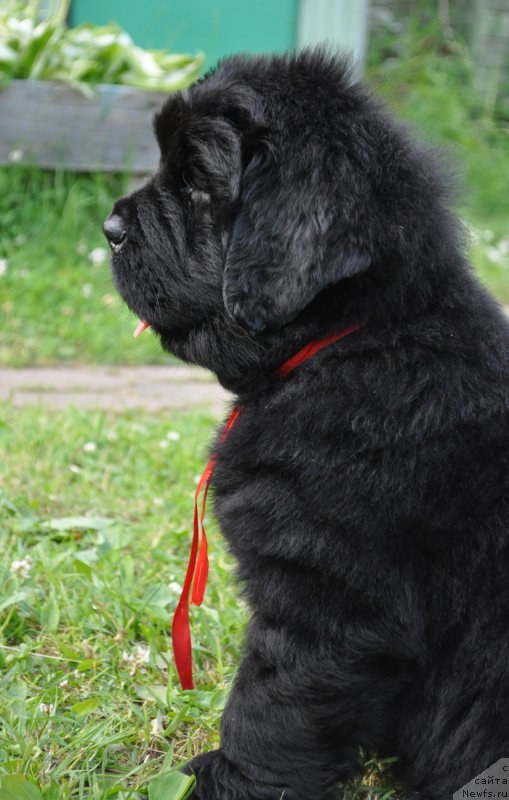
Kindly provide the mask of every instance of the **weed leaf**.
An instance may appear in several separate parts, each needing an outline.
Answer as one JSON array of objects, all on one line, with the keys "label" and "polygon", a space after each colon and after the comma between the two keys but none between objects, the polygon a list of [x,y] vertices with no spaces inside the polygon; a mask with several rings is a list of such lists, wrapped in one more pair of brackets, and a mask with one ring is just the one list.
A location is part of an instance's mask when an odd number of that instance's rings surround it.
[{"label": "weed leaf", "polygon": [[149,800],[187,800],[191,794],[194,788],[195,780],[194,776],[187,776],[178,771],[174,771],[164,772],[154,778],[151,783],[149,789]]},{"label": "weed leaf", "polygon": [[3,600],[0,604],[0,611],[1,611],[13,605],[20,603],[29,599],[29,593],[25,591],[21,591],[11,595]]},{"label": "weed leaf", "polygon": [[99,517],[76,516],[72,517],[54,518],[42,523],[42,527],[47,530],[61,532],[86,531],[99,531],[104,529],[113,523],[113,520]]},{"label": "weed leaf", "polygon": [[43,607],[41,611],[41,619],[40,617],[41,626],[51,632],[53,632],[57,630],[60,618],[60,610],[54,593],[52,592],[48,601]]},{"label": "weed leaf", "polygon": [[91,712],[95,710],[100,704],[100,698],[96,697],[94,698],[90,698],[83,701],[77,703],[71,707],[71,712],[75,715],[79,717],[83,717],[87,715]]},{"label": "weed leaf", "polygon": [[21,775],[6,775],[1,778],[0,793],[0,800],[41,800],[42,796],[40,790],[33,784],[28,781]]},{"label": "weed leaf", "polygon": [[166,685],[158,684],[151,684],[143,686],[137,686],[136,689],[137,695],[144,700],[150,700],[158,703],[164,708],[168,708],[168,690]]}]

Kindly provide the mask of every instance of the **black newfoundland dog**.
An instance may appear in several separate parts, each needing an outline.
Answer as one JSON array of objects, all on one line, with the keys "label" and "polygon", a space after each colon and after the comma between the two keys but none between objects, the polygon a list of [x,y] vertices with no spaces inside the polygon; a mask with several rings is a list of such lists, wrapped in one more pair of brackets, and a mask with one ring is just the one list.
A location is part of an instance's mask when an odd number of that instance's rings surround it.
[{"label": "black newfoundland dog", "polygon": [[[216,443],[215,509],[252,611],[241,665],[222,722],[221,749],[194,758],[189,767],[197,778],[194,797],[206,800],[328,800],[337,796],[337,785],[359,770],[359,750],[398,757],[396,771],[406,791],[443,799],[509,752],[509,327],[501,311],[476,280],[462,252],[462,230],[448,207],[449,191],[441,164],[394,122],[340,61],[318,51],[299,55],[230,58],[189,90],[172,96],[154,120],[161,156],[158,172],[142,189],[118,201],[104,227],[112,248],[113,281],[129,307],[159,335],[163,347],[187,361],[207,367],[236,395],[242,412],[226,438]],[[358,329],[322,348],[283,378],[278,367],[305,346],[354,327]]]}]

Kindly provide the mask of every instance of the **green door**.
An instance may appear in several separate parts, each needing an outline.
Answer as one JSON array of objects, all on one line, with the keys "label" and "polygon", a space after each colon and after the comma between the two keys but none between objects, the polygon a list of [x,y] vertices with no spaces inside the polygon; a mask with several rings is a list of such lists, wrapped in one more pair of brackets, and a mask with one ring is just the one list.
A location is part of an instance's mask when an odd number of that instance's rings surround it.
[{"label": "green door", "polygon": [[124,0],[72,0],[71,25],[85,23],[104,24],[114,21],[127,31],[136,43],[147,49],[163,48],[175,52],[204,52],[206,56],[206,68],[212,67],[223,56],[240,51],[261,52],[279,51],[294,47],[296,43],[298,0],[165,0],[140,0],[136,2]]}]

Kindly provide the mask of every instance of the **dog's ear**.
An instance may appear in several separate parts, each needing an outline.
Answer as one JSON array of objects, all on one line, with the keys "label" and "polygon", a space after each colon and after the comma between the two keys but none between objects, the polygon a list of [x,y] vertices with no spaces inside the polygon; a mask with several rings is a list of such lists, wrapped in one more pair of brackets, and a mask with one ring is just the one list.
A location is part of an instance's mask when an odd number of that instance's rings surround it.
[{"label": "dog's ear", "polygon": [[223,293],[226,311],[242,325],[253,333],[280,327],[292,319],[325,288],[365,270],[370,266],[373,249],[369,240],[369,226],[364,205],[367,189],[354,164],[339,151],[330,151],[324,137],[317,135],[316,140],[303,143],[297,134],[298,146],[283,148],[278,153],[266,146],[256,147],[242,177],[238,212],[234,221],[226,256]]},{"label": "dog's ear", "polygon": [[[178,112],[183,123],[180,127],[179,149],[181,162],[185,165],[186,178],[193,187],[210,192],[215,200],[224,201],[231,206],[238,202],[246,150],[248,150],[253,137],[262,138],[264,128],[260,113],[260,97],[248,87],[234,84],[210,88],[206,83],[197,85],[192,103],[183,96],[180,100],[180,106],[174,100],[172,116],[178,120]],[[159,139],[165,134],[160,122],[156,117],[156,130]]]},{"label": "dog's ear", "polygon": [[231,203],[235,202],[238,198],[242,173],[242,156],[241,137],[228,120],[220,118],[205,118],[195,119],[187,132],[186,143],[186,162],[192,175],[191,181],[196,187],[208,191],[212,186],[215,198],[227,200]]}]

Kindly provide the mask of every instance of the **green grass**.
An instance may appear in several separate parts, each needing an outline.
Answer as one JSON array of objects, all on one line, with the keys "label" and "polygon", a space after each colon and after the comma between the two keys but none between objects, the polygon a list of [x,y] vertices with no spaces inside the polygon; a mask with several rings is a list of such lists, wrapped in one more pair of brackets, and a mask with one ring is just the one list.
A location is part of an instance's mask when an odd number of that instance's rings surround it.
[{"label": "green grass", "polygon": [[0,169],[0,260],[0,313],[0,365],[19,366],[58,363],[167,363],[170,359],[162,354],[154,337],[144,336],[134,344],[132,334],[136,321],[121,302],[113,289],[109,266],[109,250],[101,230],[102,222],[110,211],[113,201],[127,191],[126,179],[104,175],[78,176],[62,173],[52,173],[18,166]]},{"label": "green grass", "polygon": [[146,791],[147,780],[159,771],[165,758],[179,762],[217,744],[219,719],[238,654],[245,614],[232,581],[232,565],[211,520],[211,575],[205,604],[192,612],[197,690],[183,693],[178,685],[170,651],[169,622],[178,596],[175,584],[183,581],[189,550],[195,477],[202,469],[213,420],[202,412],[162,419],[137,413],[110,416],[71,409],[59,414],[40,408],[6,408],[1,409],[0,448],[0,545],[2,550],[0,624],[0,773],[25,775],[42,789],[44,798],[96,798],[137,796],[134,791]]},{"label": "green grass", "polygon": [[391,35],[380,31],[371,38],[368,73],[371,83],[399,117],[410,122],[421,141],[434,143],[448,155],[458,178],[459,191],[457,201],[459,213],[471,232],[470,256],[482,280],[506,304],[509,300],[509,122],[501,112],[488,105],[477,84],[476,70],[466,47],[459,41],[449,38],[433,22],[423,27],[414,19],[405,34]]},{"label": "green grass", "polygon": [[[212,518],[209,522],[211,569],[205,604],[192,610],[196,690],[181,691],[172,662],[169,627],[189,553],[195,479],[203,468],[213,420],[202,411],[162,418],[137,412],[116,415],[72,409],[57,413],[40,407],[15,408],[9,405],[0,407],[0,546],[2,553],[0,604],[0,775],[24,777],[38,787],[43,800],[145,798],[151,781],[165,766],[178,765],[196,753],[217,746],[220,716],[238,660],[246,614],[232,575],[233,567]],[[364,781],[375,791],[381,770],[370,761]],[[368,786],[358,783],[350,788],[349,798],[367,794]],[[175,800],[168,792],[160,800]]]}]

